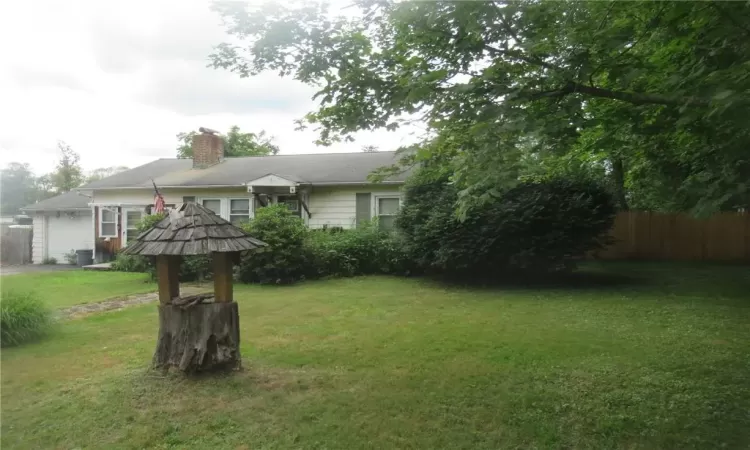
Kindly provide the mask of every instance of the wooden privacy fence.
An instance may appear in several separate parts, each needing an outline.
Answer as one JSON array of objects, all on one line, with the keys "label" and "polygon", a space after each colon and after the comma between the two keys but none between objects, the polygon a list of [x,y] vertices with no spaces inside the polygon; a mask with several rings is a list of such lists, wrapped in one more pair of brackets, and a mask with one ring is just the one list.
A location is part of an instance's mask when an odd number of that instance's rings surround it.
[{"label": "wooden privacy fence", "polygon": [[611,234],[615,241],[611,246],[595,253],[594,257],[602,259],[627,259],[689,261],[750,261],[750,213],[721,213],[706,219],[698,219],[685,214],[671,214],[637,211],[620,212],[616,218]]},{"label": "wooden privacy fence", "polygon": [[32,260],[32,231],[31,226],[24,226],[14,225],[7,227],[3,227],[0,237],[0,260],[3,264],[14,265],[29,264]]}]

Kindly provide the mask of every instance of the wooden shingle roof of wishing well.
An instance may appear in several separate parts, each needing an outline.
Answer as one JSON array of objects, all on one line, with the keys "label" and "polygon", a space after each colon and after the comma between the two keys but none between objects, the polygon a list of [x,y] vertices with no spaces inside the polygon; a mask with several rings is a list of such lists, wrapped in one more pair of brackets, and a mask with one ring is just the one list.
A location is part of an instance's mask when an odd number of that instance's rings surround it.
[{"label": "wooden shingle roof of wishing well", "polygon": [[142,233],[131,243],[127,246],[123,253],[133,255],[193,255],[208,254],[214,252],[238,252],[256,249],[268,245],[248,235],[242,230],[220,217],[201,205],[194,203],[184,203],[176,210],[172,211],[152,228]]}]

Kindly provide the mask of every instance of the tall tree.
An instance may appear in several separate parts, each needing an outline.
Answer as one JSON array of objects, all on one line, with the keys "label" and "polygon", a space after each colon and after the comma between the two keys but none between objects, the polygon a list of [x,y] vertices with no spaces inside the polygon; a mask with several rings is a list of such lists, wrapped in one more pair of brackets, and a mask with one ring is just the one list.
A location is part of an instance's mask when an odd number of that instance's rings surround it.
[{"label": "tall tree", "polygon": [[84,181],[83,171],[80,165],[80,157],[69,145],[62,141],[58,141],[58,148],[61,153],[61,157],[58,163],[55,171],[50,174],[50,179],[53,186],[57,193],[64,193],[69,191],[74,188],[79,187]]},{"label": "tall tree", "polygon": [[106,178],[117,173],[124,171],[129,170],[129,168],[125,166],[114,166],[108,167],[95,169],[90,172],[86,177],[86,183],[88,183]]},{"label": "tall tree", "polygon": [[228,69],[245,78],[269,69],[319,87],[320,108],[306,116],[307,121],[317,125],[323,142],[338,140],[361,130],[398,127],[402,119],[423,119],[440,139],[421,147],[416,159],[431,158],[436,151],[451,155],[455,181],[463,188],[461,202],[482,201],[497,185],[516,183],[532,160],[566,170],[588,171],[610,179],[621,205],[701,212],[750,206],[750,164],[745,147],[750,140],[750,77],[746,77],[750,54],[750,6],[741,2],[583,2],[575,1],[463,2],[400,2],[388,0],[354,0],[362,14],[334,17],[320,4],[291,9],[279,3],[249,8],[235,2],[221,2],[215,6],[228,25],[228,32],[243,45],[221,44],[211,56],[214,67]]},{"label": "tall tree", "polygon": [[[226,157],[260,156],[269,155],[277,155],[280,149],[273,141],[273,137],[269,136],[263,130],[256,134],[251,132],[245,133],[240,131],[240,127],[235,125],[230,128],[226,134],[222,135],[224,142],[224,152]],[[177,158],[192,158],[192,138],[198,133],[194,131],[179,133],[177,137],[179,144],[177,148]]]},{"label": "tall tree", "polygon": [[20,208],[32,204],[44,197],[37,185],[35,176],[31,171],[29,165],[15,162],[12,162],[0,171],[0,213],[3,215],[15,215],[20,213]]}]

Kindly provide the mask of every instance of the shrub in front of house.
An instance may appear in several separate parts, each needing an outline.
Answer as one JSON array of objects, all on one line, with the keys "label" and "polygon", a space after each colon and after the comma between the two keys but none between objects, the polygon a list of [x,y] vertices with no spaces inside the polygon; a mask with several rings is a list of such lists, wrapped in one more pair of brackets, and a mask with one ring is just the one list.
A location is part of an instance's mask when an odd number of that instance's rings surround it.
[{"label": "shrub in front of house", "polygon": [[121,250],[116,252],[115,258],[112,262],[110,267],[112,270],[126,272],[148,272],[153,274],[154,267],[149,258],[145,256],[123,254]]},{"label": "shrub in front of house", "polygon": [[212,280],[213,278],[212,260],[210,255],[192,255],[190,256],[183,256],[180,268],[179,277],[182,282]]},{"label": "shrub in front of house", "polygon": [[245,232],[269,245],[253,251],[242,257],[238,272],[240,280],[247,283],[276,284],[289,284],[304,278],[310,273],[309,264],[309,258],[305,244],[308,230],[301,218],[291,213],[286,205],[280,204],[257,209],[254,218],[240,225]]},{"label": "shrub in front of house", "polygon": [[[289,211],[285,205],[273,205],[257,209],[255,217],[240,226],[250,235],[267,243],[267,246],[243,255],[237,270],[239,280],[246,283],[275,284],[289,284],[303,279],[330,276],[348,276],[384,273],[404,274],[410,272],[411,265],[407,260],[404,246],[397,234],[380,230],[375,222],[350,230],[309,230],[301,219]],[[212,278],[211,257],[207,255],[184,256],[180,269],[180,281],[190,281]],[[125,255],[119,252],[112,266],[113,270],[136,272],[147,272],[155,276],[153,257]],[[139,232],[146,230],[160,219],[147,216],[138,227]]]},{"label": "shrub in front of house", "polygon": [[72,265],[77,265],[77,262],[78,258],[75,249],[71,249],[71,251],[69,252],[64,254],[64,258],[65,258],[67,264]]},{"label": "shrub in front of house", "polygon": [[460,220],[455,210],[459,190],[445,179],[420,182],[416,176],[414,181],[407,187],[404,205],[397,220],[397,225],[405,235],[409,257],[420,267],[428,271],[473,277],[491,277],[517,270],[536,272],[556,271],[573,267],[576,259],[601,246],[602,238],[612,226],[616,209],[606,189],[593,182],[580,180],[552,179],[524,182],[469,210],[464,219]]},{"label": "shrub in front of house", "polygon": [[358,228],[333,232],[325,230],[311,230],[306,242],[307,252],[310,257],[311,267],[314,271],[313,276],[352,276],[368,274],[389,273],[407,273],[409,265],[405,260],[406,256],[403,250],[403,244],[399,241],[399,237],[396,233],[380,230],[375,221],[362,225]]},{"label": "shrub in front of house", "polygon": [[49,332],[53,322],[51,312],[37,296],[32,293],[11,291],[3,294],[0,304],[0,346],[5,347],[16,346],[40,337]]}]

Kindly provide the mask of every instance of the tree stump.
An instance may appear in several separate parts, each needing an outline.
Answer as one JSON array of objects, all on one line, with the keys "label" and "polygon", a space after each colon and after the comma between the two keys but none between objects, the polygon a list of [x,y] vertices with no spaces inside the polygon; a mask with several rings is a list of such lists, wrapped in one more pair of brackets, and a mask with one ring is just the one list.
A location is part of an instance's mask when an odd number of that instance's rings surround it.
[{"label": "tree stump", "polygon": [[175,367],[185,373],[193,373],[220,370],[230,370],[239,368],[241,364],[238,305],[234,302],[196,304],[186,307],[169,304],[159,305],[159,333],[156,350],[153,359],[153,367],[168,370]]}]

